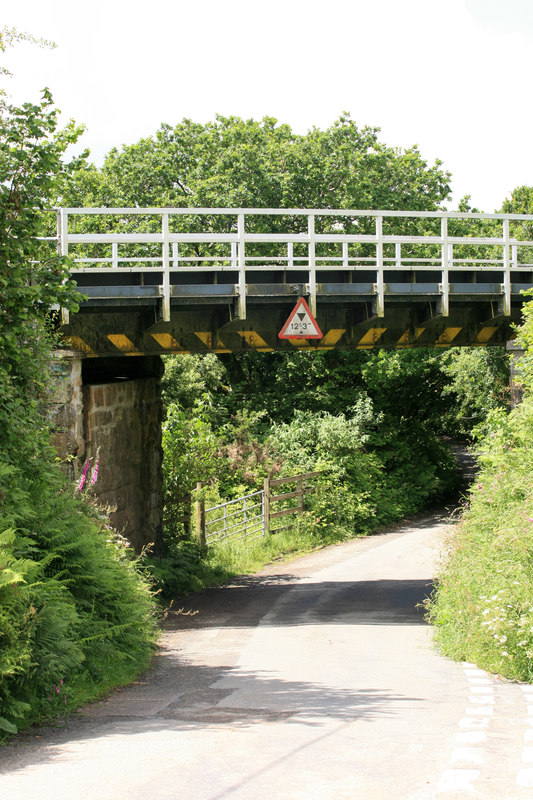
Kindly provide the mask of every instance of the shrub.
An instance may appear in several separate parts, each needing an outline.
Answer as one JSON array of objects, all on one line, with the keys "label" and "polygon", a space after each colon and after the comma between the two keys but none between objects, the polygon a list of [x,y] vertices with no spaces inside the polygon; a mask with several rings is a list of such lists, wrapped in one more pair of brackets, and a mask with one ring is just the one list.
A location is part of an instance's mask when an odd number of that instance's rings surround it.
[{"label": "shrub", "polygon": [[156,621],[151,590],[119,538],[107,529],[91,506],[82,503],[64,483],[61,475],[53,468],[28,480],[20,468],[0,462],[0,729],[13,733],[18,727],[65,712],[115,686],[129,682],[148,666],[156,637]]},{"label": "shrub", "polygon": [[436,638],[444,653],[458,659],[465,659],[510,678],[531,681],[533,677],[533,385],[530,368],[532,349],[533,307],[530,302],[525,308],[525,322],[518,339],[526,346],[524,377],[526,397],[520,406],[507,415],[503,409],[491,412],[484,426],[478,431],[479,441],[477,447],[481,468],[460,523],[451,537],[447,561],[439,577],[436,590],[429,607],[429,617],[436,627]]}]

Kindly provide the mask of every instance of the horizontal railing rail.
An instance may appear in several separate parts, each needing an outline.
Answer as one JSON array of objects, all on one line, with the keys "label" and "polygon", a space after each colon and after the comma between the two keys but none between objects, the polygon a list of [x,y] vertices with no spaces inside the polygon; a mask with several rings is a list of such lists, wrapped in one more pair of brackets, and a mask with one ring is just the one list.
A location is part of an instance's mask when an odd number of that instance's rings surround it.
[{"label": "horizontal railing rail", "polygon": [[[384,316],[385,299],[394,281],[407,285],[418,282],[418,273],[434,275],[444,317],[449,313],[450,294],[466,290],[456,288],[457,276],[466,273],[471,283],[484,273],[493,273],[491,293],[496,285],[505,316],[511,315],[511,297],[533,281],[533,215],[427,211],[396,211],[332,209],[160,208],[57,208],[57,239],[59,252],[74,258],[73,276],[99,274],[110,276],[120,274],[153,276],[165,320],[169,320],[172,298],[180,296],[180,276],[187,276],[187,285],[191,284],[191,276],[211,273],[216,284],[218,274],[228,273],[229,292],[236,299],[238,316],[246,318],[247,285],[261,283],[261,272],[280,283],[300,277],[314,315],[321,281],[345,283],[356,295],[358,282],[374,297],[377,316]],[[401,294],[401,286],[393,291]]]},{"label": "horizontal railing rail", "polygon": [[[304,513],[304,498],[306,494],[315,492],[314,487],[307,482],[311,478],[316,477],[323,473],[319,471],[314,472],[302,473],[295,476],[291,476],[274,479],[268,478],[264,479],[265,504],[266,508],[265,515],[266,523],[270,534],[278,533],[291,527],[291,525],[287,525],[273,529],[271,527],[272,520],[288,515],[296,514],[300,515]],[[296,485],[296,489],[289,492],[284,492],[276,495],[272,494],[272,490],[280,486],[289,484]],[[272,505],[278,503],[293,499],[297,499],[297,505],[288,505],[276,511],[272,511]]]}]

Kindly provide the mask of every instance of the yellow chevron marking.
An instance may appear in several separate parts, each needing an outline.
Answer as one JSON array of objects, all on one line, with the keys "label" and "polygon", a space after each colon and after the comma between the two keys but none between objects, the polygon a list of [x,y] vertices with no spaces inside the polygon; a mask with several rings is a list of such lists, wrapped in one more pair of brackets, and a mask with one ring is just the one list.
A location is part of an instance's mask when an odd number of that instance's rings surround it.
[{"label": "yellow chevron marking", "polygon": [[202,342],[205,346],[211,349],[212,345],[212,334],[209,332],[195,332],[195,334]]},{"label": "yellow chevron marking", "polygon": [[90,357],[94,357],[97,355],[87,343],[78,336],[69,336],[63,338],[64,343],[73,349],[83,353]]},{"label": "yellow chevron marking", "polygon": [[476,337],[476,343],[485,343],[489,341],[489,340],[494,334],[498,329],[497,327],[486,326],[481,329]]},{"label": "yellow chevron marking", "polygon": [[462,329],[461,327],[457,328],[453,327],[447,327],[439,337],[436,342],[436,346],[449,346],[453,341]]},{"label": "yellow chevron marking", "polygon": [[248,331],[238,331],[239,334],[248,345],[259,351],[268,352],[272,352],[274,348],[270,347],[267,342],[265,342],[255,331],[252,330]]},{"label": "yellow chevron marking", "polygon": [[347,330],[345,329],[330,329],[322,339],[319,343],[318,348],[321,349],[333,349],[334,347]]},{"label": "yellow chevron marking", "polygon": [[299,349],[310,349],[331,350],[344,334],[347,329],[330,329],[328,332],[320,341],[316,346],[309,340],[298,338],[287,338],[291,345]]},{"label": "yellow chevron marking", "polygon": [[171,334],[167,333],[151,333],[151,335],[163,349],[168,350],[175,351],[179,351],[183,352],[184,350],[175,338]]},{"label": "yellow chevron marking", "polygon": [[402,347],[409,346],[415,342],[425,330],[424,328],[415,328],[414,332],[408,330],[398,339],[397,344],[398,347]]},{"label": "yellow chevron marking", "polygon": [[213,347],[213,341],[212,332],[195,332],[195,334],[202,342],[205,346],[212,350],[216,353],[227,353],[231,352],[219,338],[217,338],[217,343],[215,347]]},{"label": "yellow chevron marking", "polygon": [[129,338],[122,334],[108,334],[107,337],[110,342],[119,350],[126,355],[132,356],[137,355],[144,355],[133,343]]},{"label": "yellow chevron marking", "polygon": [[385,328],[379,328],[369,328],[363,336],[358,343],[357,348],[368,348],[372,347],[376,344],[383,334],[387,329]]}]

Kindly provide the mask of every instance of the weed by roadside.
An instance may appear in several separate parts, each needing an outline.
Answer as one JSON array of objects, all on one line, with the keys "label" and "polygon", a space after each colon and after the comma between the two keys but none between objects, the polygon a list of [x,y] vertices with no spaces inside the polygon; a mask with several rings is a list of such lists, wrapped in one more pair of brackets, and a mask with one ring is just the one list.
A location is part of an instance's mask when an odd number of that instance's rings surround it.
[{"label": "weed by roadside", "polygon": [[492,411],[479,435],[478,450],[481,469],[473,486],[461,521],[450,539],[448,558],[439,577],[435,593],[428,610],[430,621],[436,626],[436,640],[444,653],[459,660],[464,659],[511,679],[533,682],[533,375],[531,368],[533,353],[533,303],[525,306],[525,323],[518,336],[526,351],[522,371],[526,395],[521,405],[508,414],[503,410]]}]

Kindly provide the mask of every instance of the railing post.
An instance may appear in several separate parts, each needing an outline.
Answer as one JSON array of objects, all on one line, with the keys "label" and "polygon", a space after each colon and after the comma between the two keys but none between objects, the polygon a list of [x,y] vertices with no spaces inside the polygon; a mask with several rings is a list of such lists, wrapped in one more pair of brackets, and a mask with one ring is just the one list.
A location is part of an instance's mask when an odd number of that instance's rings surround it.
[{"label": "railing post", "polygon": [[264,532],[265,536],[269,536],[270,532],[270,478],[264,478]]},{"label": "railing post", "polygon": [[395,263],[397,270],[401,270],[402,265],[401,256],[401,244],[402,243],[399,242],[395,243]]},{"label": "railing post", "polygon": [[316,267],[315,252],[316,248],[315,231],[315,217],[313,213],[308,216],[308,235],[309,239],[308,250],[309,282],[308,281],[309,301],[309,306],[312,314],[315,318],[317,314],[317,298],[316,294],[317,290],[316,281]]},{"label": "railing post", "polygon": [[287,266],[291,269],[294,265],[294,253],[293,242],[288,242],[287,245]]},{"label": "railing post", "polygon": [[504,279],[502,288],[504,293],[504,316],[511,316],[511,275],[510,252],[510,226],[509,219],[505,219],[503,222],[503,233],[504,243],[503,247],[504,265]]},{"label": "railing post", "polygon": [[239,277],[238,290],[239,294],[238,305],[238,315],[239,319],[246,319],[246,271],[245,248],[245,215],[240,213],[237,220],[238,236],[238,261]]},{"label": "railing post", "polygon": [[449,270],[453,270],[453,244],[448,244],[448,268]]},{"label": "railing post", "polygon": [[447,217],[441,217],[441,257],[442,265],[441,288],[441,314],[446,317],[449,316],[449,254],[448,231],[448,221]]},{"label": "railing post", "polygon": [[162,215],[162,259],[163,275],[162,298],[163,321],[170,321],[170,247],[169,236],[169,216],[167,212]]},{"label": "railing post", "polygon": [[118,269],[118,244],[119,243],[116,242],[112,243],[112,265],[113,269]]},{"label": "railing post", "polygon": [[58,254],[62,256],[68,255],[68,212],[64,209],[57,209],[57,216]]},{"label": "railing post", "polygon": [[343,242],[342,245],[342,250],[343,268],[345,269],[349,269],[349,263],[348,246],[348,242]]},{"label": "railing post", "polygon": [[203,486],[203,482],[198,482],[196,488],[196,501],[195,505],[196,511],[196,536],[198,542],[202,548],[206,548],[206,530],[205,507],[205,501],[201,493]]},{"label": "railing post", "polygon": [[383,250],[383,217],[379,215],[376,218],[376,292],[377,296],[376,311],[378,317],[384,317],[384,273]]},{"label": "railing post", "polygon": [[[57,255],[64,256],[68,255],[68,213],[63,209],[57,209]],[[69,310],[65,308],[61,308],[61,320],[63,325],[69,325],[70,315]]]}]

